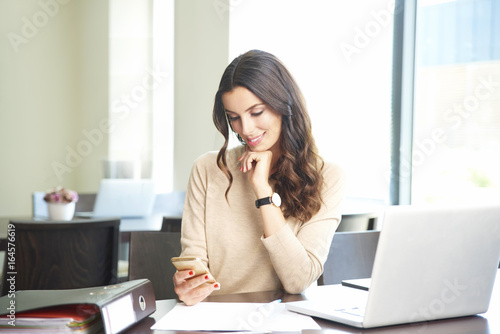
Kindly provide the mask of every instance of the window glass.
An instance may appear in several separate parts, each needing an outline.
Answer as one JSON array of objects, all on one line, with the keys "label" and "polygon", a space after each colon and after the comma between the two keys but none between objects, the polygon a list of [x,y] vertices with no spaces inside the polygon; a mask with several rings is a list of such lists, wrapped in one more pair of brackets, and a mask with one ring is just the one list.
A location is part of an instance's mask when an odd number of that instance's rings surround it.
[{"label": "window glass", "polygon": [[500,199],[500,11],[500,2],[493,0],[478,0],[434,1],[417,1],[414,114],[412,193],[412,203],[459,202],[472,202],[483,203]]},{"label": "window glass", "polygon": [[109,49],[109,95],[109,121],[110,125],[109,142],[109,155],[104,162],[104,178],[152,178],[155,182],[155,190],[159,193],[172,191],[173,185],[173,89],[174,0],[135,1],[111,0],[110,4]]},{"label": "window glass", "polygon": [[231,1],[230,11],[230,60],[250,49],[261,49],[272,53],[281,59],[294,76],[304,95],[313,124],[313,133],[322,156],[327,160],[341,164],[348,176],[348,196],[388,201],[390,170],[390,132],[392,53],[394,2],[375,0],[338,1],[324,0],[262,0],[242,1]]}]

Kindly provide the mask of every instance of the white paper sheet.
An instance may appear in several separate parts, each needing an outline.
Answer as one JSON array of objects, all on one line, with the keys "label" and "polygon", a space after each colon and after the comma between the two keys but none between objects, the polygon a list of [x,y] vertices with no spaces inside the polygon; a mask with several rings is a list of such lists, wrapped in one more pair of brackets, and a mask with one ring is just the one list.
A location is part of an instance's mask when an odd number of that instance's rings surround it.
[{"label": "white paper sheet", "polygon": [[178,303],[175,307],[154,325],[151,329],[158,330],[186,330],[197,331],[201,330],[222,331],[300,331],[306,329],[321,329],[311,317],[295,313],[287,310],[284,304],[238,303],[203,302],[192,306],[187,306],[182,303]]}]

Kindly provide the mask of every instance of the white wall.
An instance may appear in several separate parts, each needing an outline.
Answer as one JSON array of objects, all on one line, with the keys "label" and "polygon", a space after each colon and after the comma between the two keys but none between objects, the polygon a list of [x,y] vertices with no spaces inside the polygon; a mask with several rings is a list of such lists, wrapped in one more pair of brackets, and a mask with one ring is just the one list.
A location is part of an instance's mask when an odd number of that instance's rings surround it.
[{"label": "white wall", "polygon": [[223,142],[223,136],[216,130],[212,120],[212,113],[214,98],[221,76],[228,63],[229,18],[229,8],[223,5],[229,1],[183,0],[175,0],[175,101],[174,168],[174,190],[184,190],[186,186],[193,161],[200,155],[211,150],[219,150]]},{"label": "white wall", "polygon": [[[31,193],[36,190],[44,190],[52,186],[61,185],[83,192],[96,190],[100,176],[99,160],[107,154],[107,136],[94,136],[93,145],[83,132],[92,133],[99,129],[99,122],[107,117],[107,26],[108,10],[107,1],[99,0],[75,1],[64,0],[50,1],[26,0],[22,1],[0,1],[0,167],[0,215],[29,215],[31,211]],[[49,4],[44,7],[39,4]]]},{"label": "white wall", "polygon": [[[31,215],[31,192],[62,185],[80,192],[96,192],[103,173],[102,160],[108,156],[109,94],[109,0],[36,0],[0,1],[0,216]],[[224,141],[211,121],[214,96],[222,73],[228,63],[229,13],[228,1],[175,0],[175,85],[174,190],[185,190],[194,158],[210,150],[218,150]],[[10,32],[25,40],[14,48],[7,37]],[[43,8],[40,3],[49,5]]]},{"label": "white wall", "polygon": [[[82,163],[75,170],[75,189],[81,193],[96,192],[99,186],[99,182],[103,175],[102,160],[108,157],[108,146],[107,125],[109,118],[108,112],[109,98],[109,81],[108,77],[109,69],[108,61],[109,57],[108,33],[109,25],[109,11],[108,0],[87,0],[79,2],[81,23],[79,24],[80,34],[80,58],[79,67],[80,71],[78,103],[80,107],[78,121],[77,144],[86,142],[90,144],[90,154],[82,159]],[[83,134],[84,129],[87,134]]]}]

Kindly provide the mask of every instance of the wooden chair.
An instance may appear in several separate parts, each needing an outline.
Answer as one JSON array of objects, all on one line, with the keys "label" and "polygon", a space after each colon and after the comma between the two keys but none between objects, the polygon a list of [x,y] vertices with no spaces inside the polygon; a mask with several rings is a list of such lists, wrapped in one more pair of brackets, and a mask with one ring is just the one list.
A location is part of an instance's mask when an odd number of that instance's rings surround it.
[{"label": "wooden chair", "polygon": [[144,278],[149,279],[152,283],[155,293],[156,299],[173,299],[178,297],[174,291],[173,276],[176,270],[170,261],[171,257],[179,256],[181,252],[181,246],[180,242],[181,234],[177,232],[140,231],[131,232],[130,239],[129,266],[129,280]]},{"label": "wooden chair", "polygon": [[[119,229],[120,219],[115,218],[111,219],[95,219],[64,221],[11,220],[10,224],[15,228],[10,228],[14,233],[15,254],[6,252],[1,291],[4,296],[15,286],[15,290],[28,290],[67,289],[100,286],[116,283]],[[15,275],[15,285],[11,285],[7,279]],[[11,259],[9,255],[15,255]]]},{"label": "wooden chair", "polygon": [[162,222],[161,232],[180,232],[181,230],[181,226],[182,218],[180,217],[170,217],[164,216]]},{"label": "wooden chair", "polygon": [[329,254],[324,266],[324,271],[318,282],[319,285],[335,284],[340,284],[342,280],[353,279],[370,278],[372,270],[380,231],[370,231],[346,232],[336,232],[333,239],[330,249]]}]

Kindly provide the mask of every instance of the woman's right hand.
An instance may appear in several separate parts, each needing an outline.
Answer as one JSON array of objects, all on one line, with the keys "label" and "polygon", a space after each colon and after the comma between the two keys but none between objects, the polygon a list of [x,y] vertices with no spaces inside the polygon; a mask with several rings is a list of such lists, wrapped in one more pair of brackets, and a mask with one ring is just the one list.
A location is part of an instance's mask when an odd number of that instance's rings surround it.
[{"label": "woman's right hand", "polygon": [[208,274],[201,275],[194,277],[194,270],[182,270],[184,271],[179,271],[174,275],[173,280],[175,287],[175,291],[181,301],[182,301],[187,305],[194,305],[200,302],[208,296],[215,290],[220,290],[220,285],[218,282],[206,284],[210,281],[214,279]]}]

